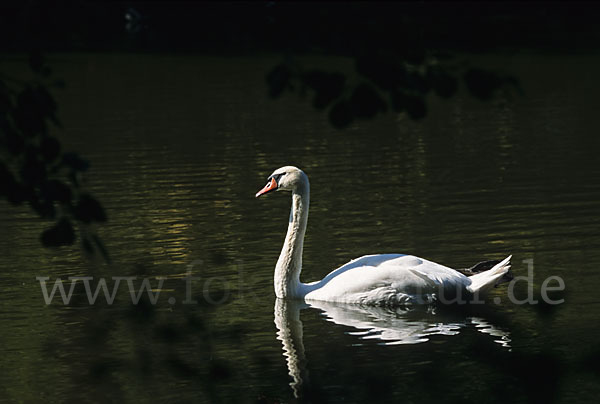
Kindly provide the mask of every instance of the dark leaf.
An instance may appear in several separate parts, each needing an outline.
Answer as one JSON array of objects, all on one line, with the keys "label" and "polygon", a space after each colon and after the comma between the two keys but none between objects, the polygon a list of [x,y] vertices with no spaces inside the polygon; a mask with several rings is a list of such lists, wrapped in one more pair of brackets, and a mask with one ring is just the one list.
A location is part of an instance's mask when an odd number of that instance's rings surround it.
[{"label": "dark leaf", "polygon": [[368,84],[362,83],[356,87],[350,99],[353,114],[355,117],[371,119],[379,112],[385,112],[386,108],[385,103],[378,93],[370,86]]},{"label": "dark leaf", "polygon": [[68,152],[63,154],[62,160],[62,164],[76,171],[86,171],[89,167],[89,162],[80,157],[79,155],[73,152]]},{"label": "dark leaf", "polygon": [[72,197],[72,192],[70,187],[60,181],[56,180],[50,180],[44,184],[42,191],[45,198],[52,201],[57,201],[64,204],[70,204]]},{"label": "dark leaf", "polygon": [[427,94],[431,89],[429,82],[419,73],[414,72],[407,75],[407,88],[415,91],[423,95]]},{"label": "dark leaf", "polygon": [[303,74],[303,79],[304,83],[315,91],[315,97],[313,101],[313,106],[318,109],[323,109],[340,96],[344,88],[344,84],[346,79],[344,75],[340,73],[331,73],[318,70],[313,70]]},{"label": "dark leaf", "polygon": [[51,162],[55,160],[58,156],[60,152],[60,143],[56,138],[52,137],[43,137],[41,144],[41,150],[43,158],[47,162]]},{"label": "dark leaf", "polygon": [[64,217],[53,226],[42,233],[41,238],[42,244],[47,247],[55,247],[67,245],[72,245],[75,240],[75,235],[74,230],[69,220]]},{"label": "dark leaf", "polygon": [[26,152],[27,155],[25,160],[21,169],[21,176],[24,181],[28,184],[32,185],[41,183],[45,181],[47,177],[46,166],[38,158],[32,149]]},{"label": "dark leaf", "polygon": [[74,215],[76,219],[85,223],[98,222],[105,222],[107,219],[104,210],[99,202],[90,195],[85,193],[81,195],[77,204],[74,208]]},{"label": "dark leaf", "polygon": [[29,202],[32,208],[39,214],[41,218],[51,219],[55,217],[55,208],[53,202],[50,200],[46,199],[42,196],[38,196],[33,194],[30,194]]},{"label": "dark leaf", "polygon": [[482,100],[489,100],[494,95],[495,91],[504,85],[505,80],[496,74],[482,69],[477,69],[473,68],[466,72],[464,76],[464,80],[468,90],[469,90],[472,95]]}]

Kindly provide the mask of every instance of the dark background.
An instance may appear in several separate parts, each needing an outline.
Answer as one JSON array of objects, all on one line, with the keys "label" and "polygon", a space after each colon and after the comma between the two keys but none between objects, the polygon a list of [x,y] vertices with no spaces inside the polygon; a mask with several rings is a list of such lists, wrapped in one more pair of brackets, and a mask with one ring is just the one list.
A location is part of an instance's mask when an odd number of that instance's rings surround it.
[{"label": "dark background", "polygon": [[[309,169],[315,197],[304,279],[318,279],[331,268],[363,253],[410,251],[436,261],[466,265],[511,251],[520,275],[524,274],[523,258],[536,257],[536,278],[558,274],[567,279],[569,304],[558,307],[493,307],[487,315],[512,334],[514,355],[469,329],[456,339],[434,338],[434,343],[393,351],[375,343],[362,350],[347,349],[358,341],[349,327],[328,328],[319,312],[305,311],[305,339],[317,402],[358,392],[357,402],[373,398],[372,389],[391,400],[408,394],[409,400],[439,402],[438,392],[450,391],[455,402],[547,402],[597,396],[598,355],[597,336],[597,215],[598,193],[596,97],[600,6],[593,2],[429,2],[382,3],[12,1],[0,3],[0,75],[16,59],[24,68],[29,55],[49,54],[49,67],[66,82],[55,103],[40,83],[51,82],[33,57],[29,63],[43,79],[17,84],[15,117],[21,131],[10,134],[26,139],[30,153],[15,149],[14,175],[25,189],[46,189],[45,165],[60,164],[72,173],[88,170],[86,162],[58,147],[45,123],[60,109],[69,146],[91,160],[92,187],[36,194],[27,191],[10,203],[31,205],[43,222],[8,204],[6,224],[2,289],[6,370],[0,378],[8,397],[33,401],[38,390],[51,397],[90,398],[123,401],[130,389],[148,398],[244,397],[261,402],[261,397],[290,397],[289,380],[273,320],[272,271],[287,217],[288,201],[281,198],[255,202],[253,195],[274,168],[290,162]],[[86,310],[71,310],[71,306],[45,306],[32,276],[47,270],[52,279],[95,270],[94,277],[124,273],[145,276],[182,272],[202,252],[211,257],[205,276],[226,277],[259,297],[251,302],[239,293],[223,306],[192,307],[189,311],[126,303],[113,310],[79,303]],[[300,79],[318,94],[314,106],[347,105],[362,120],[354,130],[333,130],[330,121],[347,127],[349,116],[331,114],[328,120],[285,100],[265,100],[267,94],[296,66],[284,64],[266,83],[263,76],[289,55],[349,56],[365,74],[384,95],[395,84],[411,98],[394,110],[405,108],[410,119],[393,124],[387,103],[371,111],[373,91],[354,91],[348,102],[340,89],[327,86],[341,76],[301,74]],[[438,99],[421,127],[411,121],[425,116],[419,105],[430,89],[422,76],[406,74],[405,82],[387,81],[404,62],[423,67],[433,52],[436,57],[492,53],[487,73],[464,74],[450,66],[443,77],[464,77],[471,94],[485,100],[503,82],[492,73],[511,63],[510,54],[527,55],[512,66],[530,92],[523,97],[504,97],[479,103],[442,84],[438,90],[452,101]],[[101,233],[116,266],[81,264],[80,246],[93,250],[84,233],[72,231],[52,208],[56,200],[70,207],[68,218],[88,231],[88,222],[107,222]],[[190,194],[168,196],[173,182]],[[71,249],[42,249],[38,235],[46,246],[74,244]],[[243,56],[214,61],[194,55]],[[379,126],[373,117],[384,109],[389,113]],[[237,262],[242,258],[246,273],[239,280]],[[434,364],[416,373],[412,364]],[[32,130],[33,117],[43,123]]]},{"label": "dark background", "polygon": [[[279,50],[301,52],[306,51],[351,55],[365,46],[392,44],[398,46],[417,47],[421,46],[478,52],[505,49],[575,50],[597,48],[600,37],[598,26],[600,7],[596,2],[281,2],[274,1],[238,2],[165,2],[29,1],[7,1],[0,4],[0,51],[18,51],[36,49],[51,51],[150,50],[174,52],[192,51],[216,53],[230,52],[241,53]],[[134,10],[130,27],[126,28],[128,10]]]}]

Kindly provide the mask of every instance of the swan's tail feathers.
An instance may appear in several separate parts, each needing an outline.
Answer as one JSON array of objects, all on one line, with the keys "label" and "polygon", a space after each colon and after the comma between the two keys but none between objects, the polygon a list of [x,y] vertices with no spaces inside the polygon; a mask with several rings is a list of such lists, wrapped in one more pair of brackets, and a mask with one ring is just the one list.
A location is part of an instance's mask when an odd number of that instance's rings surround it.
[{"label": "swan's tail feathers", "polygon": [[511,266],[510,263],[511,255],[497,264],[492,268],[486,271],[478,273],[469,277],[471,284],[466,288],[472,293],[484,294],[496,285],[504,281],[512,279],[512,276],[509,271]]}]

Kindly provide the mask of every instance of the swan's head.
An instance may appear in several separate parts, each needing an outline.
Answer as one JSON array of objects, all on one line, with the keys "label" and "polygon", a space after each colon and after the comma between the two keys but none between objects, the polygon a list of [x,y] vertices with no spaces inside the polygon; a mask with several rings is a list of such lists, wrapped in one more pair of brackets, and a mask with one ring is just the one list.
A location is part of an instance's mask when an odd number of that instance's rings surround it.
[{"label": "swan's head", "polygon": [[277,191],[282,190],[295,192],[308,190],[308,178],[302,170],[293,166],[285,166],[274,171],[268,178],[268,183],[255,195],[258,197],[272,191]]}]

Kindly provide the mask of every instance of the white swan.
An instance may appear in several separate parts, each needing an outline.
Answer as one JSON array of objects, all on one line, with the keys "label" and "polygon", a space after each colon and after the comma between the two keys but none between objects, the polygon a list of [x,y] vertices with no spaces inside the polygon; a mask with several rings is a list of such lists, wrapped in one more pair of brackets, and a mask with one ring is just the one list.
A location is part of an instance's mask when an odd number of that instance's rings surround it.
[{"label": "white swan", "polygon": [[276,297],[334,302],[379,305],[396,305],[420,303],[429,303],[437,300],[443,303],[460,303],[479,298],[499,281],[510,269],[510,256],[496,265],[491,269],[468,277],[455,270],[427,260],[410,255],[398,254],[367,255],[351,261],[330,273],[320,281],[309,283],[300,283],[303,243],[308,218],[310,186],[308,178],[304,172],[297,167],[285,166],[274,171],[265,187],[257,193],[256,197],[275,191],[283,190],[292,192],[292,205],[286,238],[275,269],[274,284]]}]

